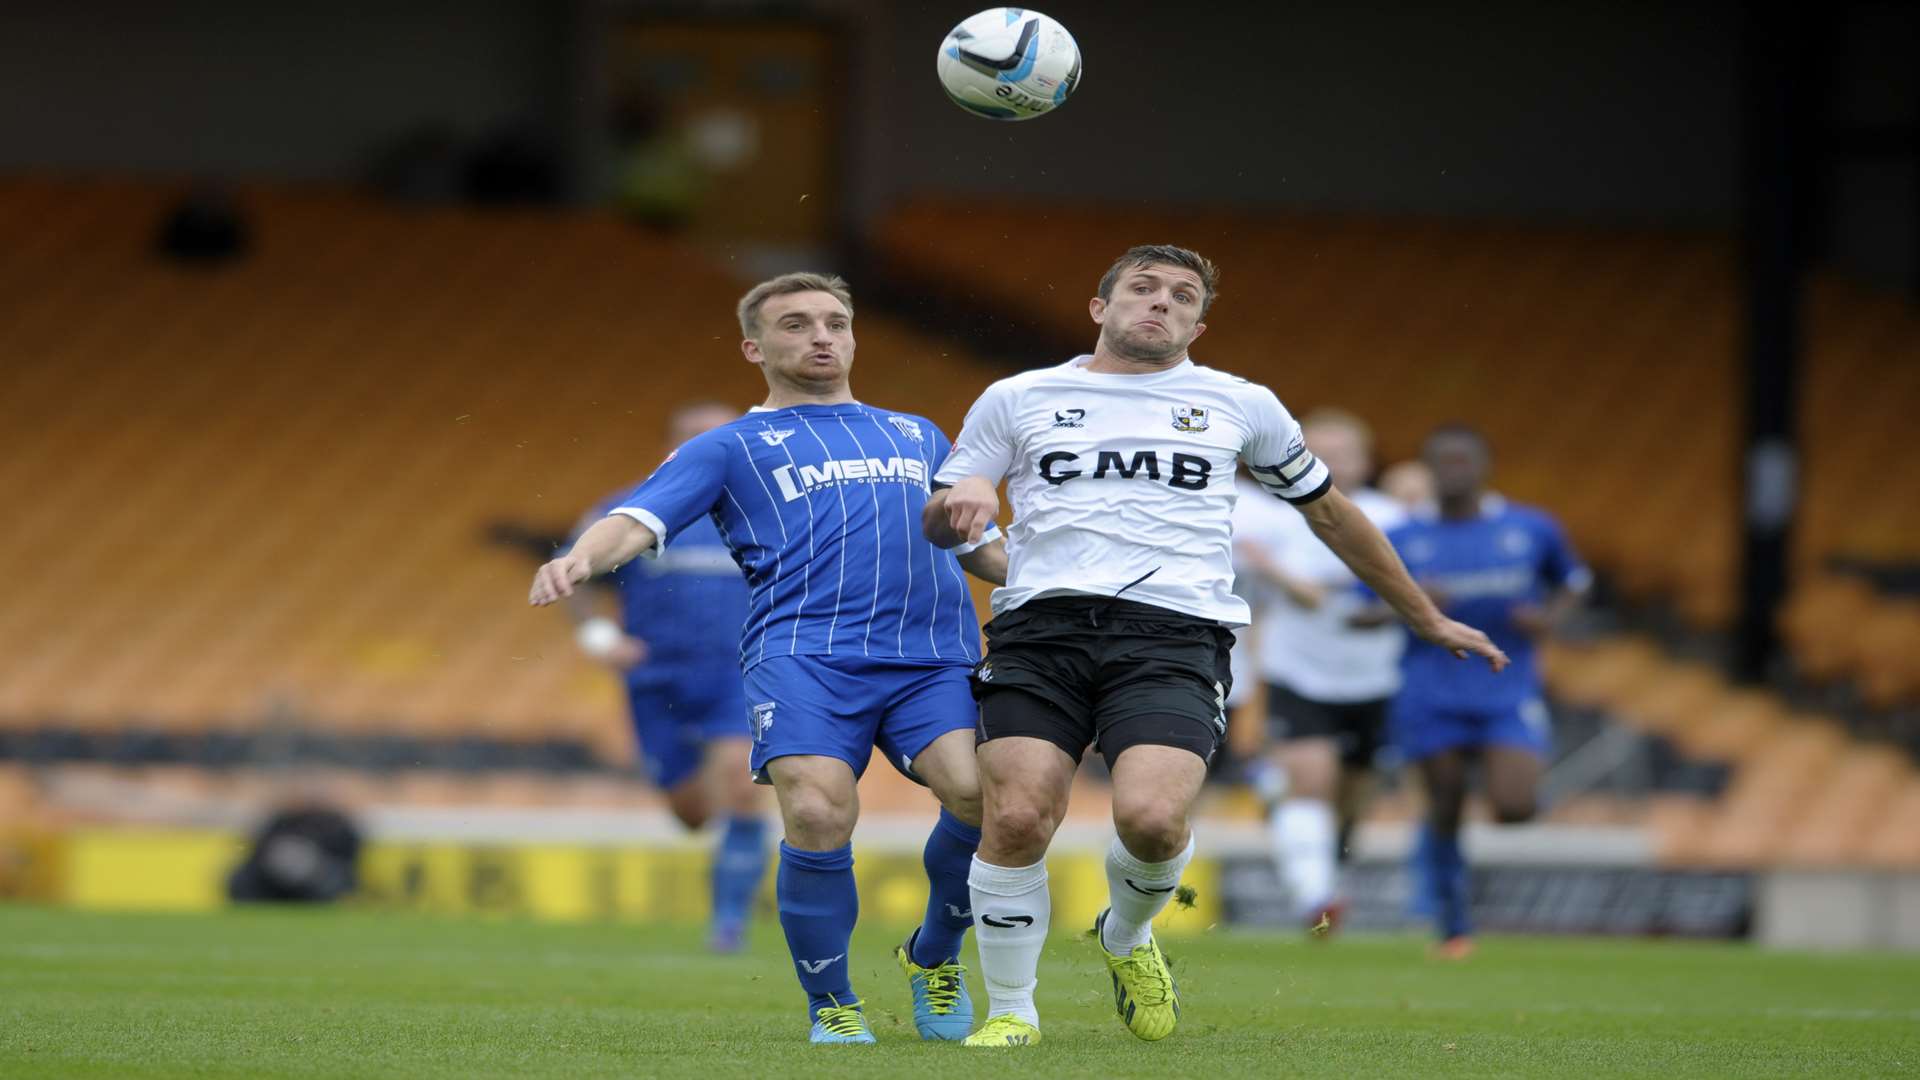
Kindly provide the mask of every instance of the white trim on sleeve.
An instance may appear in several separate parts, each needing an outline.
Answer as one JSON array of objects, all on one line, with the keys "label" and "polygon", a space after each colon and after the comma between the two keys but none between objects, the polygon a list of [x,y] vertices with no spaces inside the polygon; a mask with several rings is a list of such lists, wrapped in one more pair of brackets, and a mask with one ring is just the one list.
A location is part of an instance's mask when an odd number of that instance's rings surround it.
[{"label": "white trim on sleeve", "polygon": [[667,542],[667,530],[660,518],[644,508],[623,506],[609,510],[608,516],[620,515],[628,517],[646,526],[655,534],[656,540],[652,547],[640,553],[641,558],[658,558],[663,552]]}]

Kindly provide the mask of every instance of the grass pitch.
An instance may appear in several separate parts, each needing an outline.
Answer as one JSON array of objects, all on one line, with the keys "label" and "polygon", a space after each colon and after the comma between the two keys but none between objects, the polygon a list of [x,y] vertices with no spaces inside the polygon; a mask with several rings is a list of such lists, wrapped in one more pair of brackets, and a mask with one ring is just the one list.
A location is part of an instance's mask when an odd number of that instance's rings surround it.
[{"label": "grass pitch", "polygon": [[100,915],[0,906],[0,1077],[322,1076],[407,1077],[531,1076],[872,1077],[942,1074],[1063,1077],[1474,1076],[1920,1075],[1920,957],[1772,955],[1739,946],[1630,941],[1491,939],[1464,965],[1429,962],[1418,939],[1346,939],[1326,944],[1222,931],[1168,945],[1185,1001],[1182,1028],[1162,1044],[1139,1043],[1118,1024],[1095,947],[1068,928],[1051,941],[1039,990],[1046,1043],[1026,1049],[973,1051],[914,1038],[905,985],[889,954],[900,933],[866,929],[855,939],[854,974],[881,1043],[870,1048],[806,1046],[802,1001],[774,923],[763,920],[746,955],[709,957],[698,928],[448,920],[358,911],[243,911],[203,916]]}]

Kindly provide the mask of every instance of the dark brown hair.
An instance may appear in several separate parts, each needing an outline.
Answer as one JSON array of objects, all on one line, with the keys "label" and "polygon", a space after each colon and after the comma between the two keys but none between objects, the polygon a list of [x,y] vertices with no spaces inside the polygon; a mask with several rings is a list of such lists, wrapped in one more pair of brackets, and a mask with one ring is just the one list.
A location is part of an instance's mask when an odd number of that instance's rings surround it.
[{"label": "dark brown hair", "polygon": [[1202,318],[1217,294],[1218,269],[1212,261],[1192,250],[1172,245],[1149,244],[1131,247],[1111,265],[1100,280],[1097,295],[1104,301],[1110,301],[1112,290],[1121,275],[1128,270],[1157,264],[1181,267],[1192,271],[1200,278],[1204,292],[1200,313]]}]

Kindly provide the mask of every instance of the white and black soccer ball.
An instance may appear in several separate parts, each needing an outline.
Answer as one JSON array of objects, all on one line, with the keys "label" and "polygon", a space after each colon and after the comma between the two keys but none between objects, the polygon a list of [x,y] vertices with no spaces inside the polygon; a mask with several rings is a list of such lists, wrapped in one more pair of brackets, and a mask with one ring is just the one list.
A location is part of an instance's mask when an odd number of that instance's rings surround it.
[{"label": "white and black soccer ball", "polygon": [[937,74],[951,101],[976,115],[1003,120],[1022,120],[1040,116],[1058,107],[1074,92],[1082,72],[1081,54],[1071,34],[1058,21],[1031,9],[1009,7],[988,9],[961,21],[942,42],[937,60]]}]

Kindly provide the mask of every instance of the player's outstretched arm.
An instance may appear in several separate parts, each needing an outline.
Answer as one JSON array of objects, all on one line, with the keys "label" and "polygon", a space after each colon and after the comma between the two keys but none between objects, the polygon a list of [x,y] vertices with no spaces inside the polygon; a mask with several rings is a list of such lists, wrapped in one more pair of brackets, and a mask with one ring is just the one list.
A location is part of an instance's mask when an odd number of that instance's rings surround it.
[{"label": "player's outstretched arm", "polygon": [[981,476],[973,476],[962,479],[950,487],[936,491],[929,498],[923,511],[923,533],[930,542],[943,549],[949,549],[963,543],[977,543],[988,526],[994,523],[999,511],[999,502],[994,483]]},{"label": "player's outstretched arm", "polygon": [[1330,488],[1324,496],[1300,508],[1315,533],[1361,580],[1392,607],[1415,634],[1463,659],[1471,655],[1484,657],[1496,673],[1508,665],[1508,657],[1479,630],[1445,617],[1425,591],[1416,583],[1384,534],[1338,488]]},{"label": "player's outstretched arm", "polygon": [[1006,585],[1008,569],[1008,558],[1004,536],[957,557],[958,561],[965,570],[972,575],[997,586]]},{"label": "player's outstretched arm", "polygon": [[653,530],[640,522],[624,515],[611,515],[600,520],[583,533],[567,554],[543,564],[536,572],[529,596],[530,605],[544,606],[573,594],[575,586],[596,575],[606,573],[653,547],[657,539]]}]

